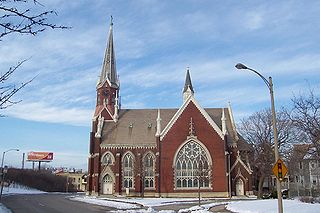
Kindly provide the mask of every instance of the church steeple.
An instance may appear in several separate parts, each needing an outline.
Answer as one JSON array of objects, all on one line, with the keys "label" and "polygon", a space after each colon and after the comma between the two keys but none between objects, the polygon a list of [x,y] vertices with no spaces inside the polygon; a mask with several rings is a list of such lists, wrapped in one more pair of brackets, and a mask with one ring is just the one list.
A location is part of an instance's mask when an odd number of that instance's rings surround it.
[{"label": "church steeple", "polygon": [[114,48],[113,37],[113,19],[111,15],[111,20],[110,24],[109,35],[105,52],[101,73],[98,80],[96,88],[97,92],[97,102],[96,106],[95,117],[100,116],[101,112],[103,115],[105,120],[113,120],[117,122],[119,114],[120,107],[119,102],[119,97],[120,83],[117,75],[116,68],[115,52]]},{"label": "church steeple", "polygon": [[190,76],[189,69],[190,68],[187,68],[186,79],[185,78],[185,83],[183,91],[183,101],[187,100],[187,99],[189,96],[194,94],[194,92]]},{"label": "church steeple", "polygon": [[100,77],[98,81],[97,88],[102,87],[107,81],[111,87],[118,88],[119,86],[119,82],[116,70],[116,63],[114,47],[113,40],[113,19],[111,15],[111,20],[110,24],[108,41],[107,46],[105,53],[102,69]]}]

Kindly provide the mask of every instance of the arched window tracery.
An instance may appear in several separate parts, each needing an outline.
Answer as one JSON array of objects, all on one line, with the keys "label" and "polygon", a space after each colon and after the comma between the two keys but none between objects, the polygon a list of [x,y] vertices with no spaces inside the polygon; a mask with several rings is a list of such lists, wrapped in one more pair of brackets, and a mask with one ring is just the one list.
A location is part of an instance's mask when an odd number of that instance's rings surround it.
[{"label": "arched window tracery", "polygon": [[189,141],[179,150],[176,156],[175,167],[175,184],[176,188],[194,188],[203,187],[210,187],[210,172],[211,174],[208,155],[204,148],[200,144],[195,141]]},{"label": "arched window tracery", "polygon": [[107,152],[109,153],[107,153],[103,156],[101,161],[103,165],[109,165],[113,164],[113,159],[114,159],[111,153]]},{"label": "arched window tracery", "polygon": [[155,174],[154,176],[155,170],[155,158],[153,154],[149,153],[144,157],[143,163],[144,167],[144,184],[145,188],[154,188],[155,186]]},{"label": "arched window tracery", "polygon": [[129,153],[127,153],[123,158],[123,187],[126,188],[133,188],[134,186],[134,167],[133,156]]}]

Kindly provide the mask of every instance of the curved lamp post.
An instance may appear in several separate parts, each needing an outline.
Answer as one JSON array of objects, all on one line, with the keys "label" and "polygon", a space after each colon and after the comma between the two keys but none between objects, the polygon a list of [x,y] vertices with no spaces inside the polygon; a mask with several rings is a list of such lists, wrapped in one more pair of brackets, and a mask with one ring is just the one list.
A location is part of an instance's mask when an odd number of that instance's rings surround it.
[{"label": "curved lamp post", "polygon": [[[239,63],[234,66],[238,69],[244,69],[249,70],[253,72],[259,76],[264,82],[267,86],[269,90],[271,99],[272,120],[272,121],[274,137],[274,146],[275,162],[277,162],[279,158],[278,143],[278,136],[276,124],[276,117],[274,99],[274,95],[273,88],[272,77],[269,77],[269,80],[268,80],[258,72],[255,70],[244,65],[244,64]],[[280,181],[277,177],[277,187],[278,207],[278,212],[281,213],[283,212],[282,197]]]},{"label": "curved lamp post", "polygon": [[5,170],[3,166],[4,164],[5,153],[9,152],[10,151],[19,151],[19,149],[11,149],[4,151],[2,156],[1,167],[1,185],[0,198],[0,202],[2,198],[3,187],[4,185],[4,181],[5,173],[7,173],[7,167]]}]

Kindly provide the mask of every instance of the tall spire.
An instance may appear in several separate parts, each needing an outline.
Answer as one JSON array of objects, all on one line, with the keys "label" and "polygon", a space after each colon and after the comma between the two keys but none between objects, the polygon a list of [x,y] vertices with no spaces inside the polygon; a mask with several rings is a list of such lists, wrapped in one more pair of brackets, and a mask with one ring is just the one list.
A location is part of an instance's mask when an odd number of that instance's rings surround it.
[{"label": "tall spire", "polygon": [[189,71],[189,67],[187,67],[187,71],[186,76],[185,83],[183,91],[183,100],[185,101],[189,96],[194,94],[193,86],[192,85]]},{"label": "tall spire", "polygon": [[116,69],[116,63],[114,47],[113,40],[113,17],[111,16],[110,26],[109,31],[109,36],[107,46],[105,53],[104,60],[100,77],[97,87],[102,87],[107,80],[109,82],[111,87],[119,88],[119,83],[117,74]]}]

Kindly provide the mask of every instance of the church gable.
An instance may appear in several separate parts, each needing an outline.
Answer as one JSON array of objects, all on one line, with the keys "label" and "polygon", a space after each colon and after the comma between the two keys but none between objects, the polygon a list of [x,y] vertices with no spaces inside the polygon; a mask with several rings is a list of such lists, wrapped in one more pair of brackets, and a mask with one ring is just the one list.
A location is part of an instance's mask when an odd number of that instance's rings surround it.
[{"label": "church gable", "polygon": [[163,140],[166,135],[170,130],[172,127],[181,116],[183,113],[190,105],[194,105],[197,109],[199,113],[203,116],[211,127],[219,136],[223,141],[224,139],[224,137],[222,132],[218,125],[217,125],[209,115],[197,102],[193,96],[189,96],[189,97],[183,104],[180,108],[175,114],[170,121],[165,127],[161,133],[160,138],[161,142]]}]

